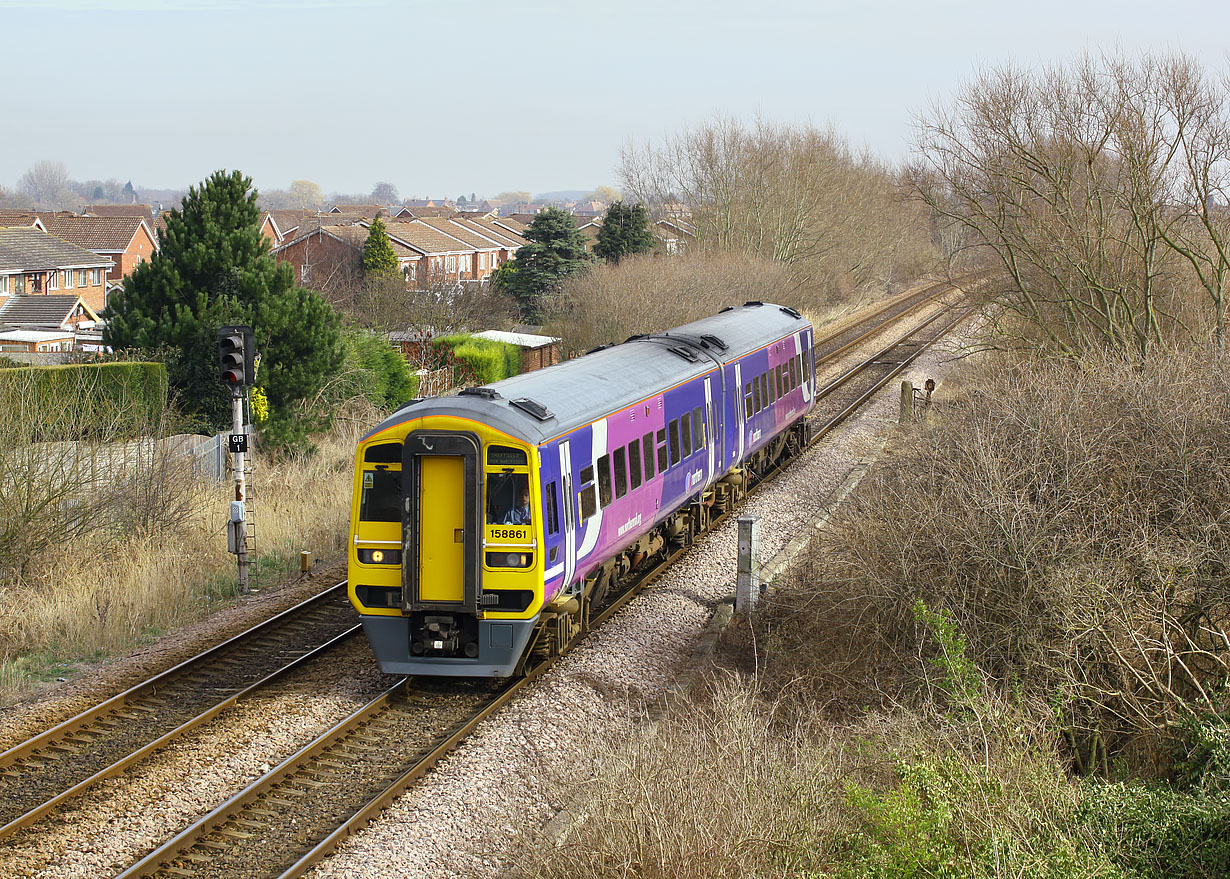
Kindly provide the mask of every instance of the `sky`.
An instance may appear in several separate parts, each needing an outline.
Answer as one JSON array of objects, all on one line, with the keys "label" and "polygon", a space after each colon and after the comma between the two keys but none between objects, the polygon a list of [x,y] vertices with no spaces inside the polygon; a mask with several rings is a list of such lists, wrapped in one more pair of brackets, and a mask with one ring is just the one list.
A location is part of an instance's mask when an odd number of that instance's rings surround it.
[{"label": "sky", "polygon": [[325,192],[368,193],[378,181],[392,182],[404,197],[617,187],[620,149],[630,143],[653,143],[716,115],[834,127],[852,142],[895,162],[909,158],[914,116],[947,99],[979,69],[1006,63],[1037,67],[1090,52],[1185,51],[1217,71],[1229,68],[1230,3],[1036,0],[1030,2],[717,0],[559,0],[0,0],[0,25],[8,77],[0,96],[0,185],[11,186],[35,161],[62,160],[75,180],[115,178],[154,188],[185,188],[221,168],[243,170],[259,188],[287,188],[293,179],[315,180]]}]

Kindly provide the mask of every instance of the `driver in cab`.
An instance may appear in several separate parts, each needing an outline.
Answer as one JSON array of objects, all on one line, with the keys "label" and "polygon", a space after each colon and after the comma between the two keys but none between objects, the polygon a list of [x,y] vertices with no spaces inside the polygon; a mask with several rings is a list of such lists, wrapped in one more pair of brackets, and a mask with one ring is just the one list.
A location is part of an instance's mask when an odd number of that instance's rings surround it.
[{"label": "driver in cab", "polygon": [[517,504],[508,511],[501,524],[508,525],[530,524],[531,518],[528,486],[519,488]]}]

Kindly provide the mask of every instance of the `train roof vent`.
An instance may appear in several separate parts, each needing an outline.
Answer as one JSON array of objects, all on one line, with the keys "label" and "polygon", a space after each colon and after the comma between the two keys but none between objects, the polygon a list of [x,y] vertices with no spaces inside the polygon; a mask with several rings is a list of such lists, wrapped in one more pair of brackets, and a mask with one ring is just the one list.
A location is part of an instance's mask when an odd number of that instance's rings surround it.
[{"label": "train roof vent", "polygon": [[794,318],[799,319],[802,317],[801,313],[797,310],[788,306],[779,306],[780,311]]},{"label": "train roof vent", "polygon": [[555,417],[553,413],[540,403],[529,398],[519,398],[510,401],[510,405],[514,406],[528,413],[538,420],[543,421],[549,420]]},{"label": "train roof vent", "polygon": [[603,350],[613,346],[610,344],[604,344],[595,347],[586,352],[586,355],[592,354]]},{"label": "train roof vent", "polygon": [[649,338],[648,334],[635,334],[628,337],[625,341],[625,343],[638,340]]},{"label": "train roof vent", "polygon": [[759,307],[764,305],[763,301],[755,300],[744,302],[744,307]]},{"label": "train roof vent", "polygon": [[719,337],[713,334],[704,334],[700,336],[702,343],[709,347],[714,347],[723,351],[727,350],[729,346]]},{"label": "train roof vent", "polygon": [[468,387],[460,390],[459,395],[466,396],[474,396],[489,400],[501,399],[501,395],[492,388],[482,387]]},{"label": "train roof vent", "polygon": [[735,306],[726,306],[719,310],[718,314],[724,313],[733,310]]},{"label": "train roof vent", "polygon": [[693,349],[680,345],[668,346],[669,351],[686,360],[693,363],[699,362],[699,358]]}]

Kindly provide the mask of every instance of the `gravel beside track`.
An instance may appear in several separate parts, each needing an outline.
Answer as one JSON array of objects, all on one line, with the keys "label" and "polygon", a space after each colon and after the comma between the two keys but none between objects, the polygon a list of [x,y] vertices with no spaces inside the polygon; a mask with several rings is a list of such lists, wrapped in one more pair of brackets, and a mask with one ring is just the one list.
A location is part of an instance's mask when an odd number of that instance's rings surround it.
[{"label": "gravel beside track", "polygon": [[[698,540],[689,555],[543,677],[535,687],[486,724],[425,779],[309,875],[315,879],[363,876],[405,879],[501,875],[518,843],[534,836],[565,804],[568,790],[584,780],[592,767],[587,756],[624,737],[668,693],[672,683],[686,671],[686,659],[716,605],[734,592],[737,523],[734,518]],[[761,516],[761,558],[769,559],[811,522],[846,476],[896,421],[900,381],[893,381],[863,408],[743,505],[738,514]],[[927,377],[940,379],[953,344],[940,342],[900,375],[920,386]]]}]

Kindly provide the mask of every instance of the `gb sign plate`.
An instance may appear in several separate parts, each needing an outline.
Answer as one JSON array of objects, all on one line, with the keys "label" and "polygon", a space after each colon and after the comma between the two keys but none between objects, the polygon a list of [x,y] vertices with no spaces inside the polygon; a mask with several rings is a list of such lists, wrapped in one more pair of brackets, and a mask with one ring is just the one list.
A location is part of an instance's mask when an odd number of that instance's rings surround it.
[{"label": "gb sign plate", "polygon": [[246,453],[248,450],[248,439],[246,433],[229,434],[229,451],[232,453]]}]

